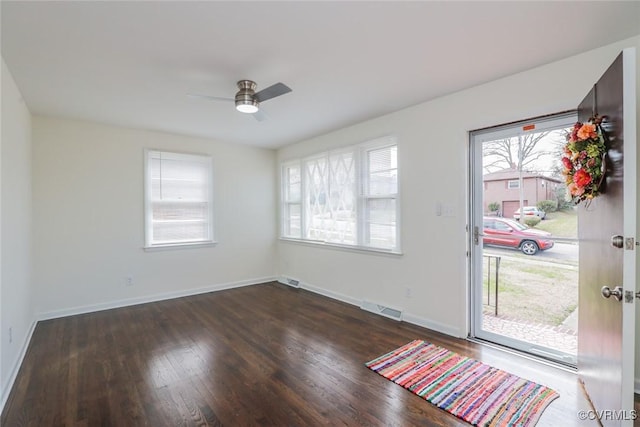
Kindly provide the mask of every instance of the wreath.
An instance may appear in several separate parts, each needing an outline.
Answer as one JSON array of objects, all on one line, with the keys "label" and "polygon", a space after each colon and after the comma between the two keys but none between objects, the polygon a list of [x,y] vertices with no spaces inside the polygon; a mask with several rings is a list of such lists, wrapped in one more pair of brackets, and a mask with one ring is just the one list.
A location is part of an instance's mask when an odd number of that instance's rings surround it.
[{"label": "wreath", "polygon": [[567,136],[567,140],[561,160],[564,167],[563,174],[566,179],[568,198],[578,205],[582,201],[590,202],[594,198],[601,194],[606,170],[606,135],[602,129],[601,124],[602,118],[596,116],[589,119],[587,123],[577,122]]}]

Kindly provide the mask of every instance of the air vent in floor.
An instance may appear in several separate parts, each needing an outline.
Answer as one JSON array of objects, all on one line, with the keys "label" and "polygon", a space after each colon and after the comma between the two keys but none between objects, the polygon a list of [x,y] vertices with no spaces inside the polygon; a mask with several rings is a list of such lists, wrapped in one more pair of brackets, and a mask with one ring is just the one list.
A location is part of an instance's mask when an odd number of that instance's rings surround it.
[{"label": "air vent in floor", "polygon": [[397,309],[378,304],[364,300],[363,300],[360,307],[364,310],[399,321],[402,320],[402,310]]},{"label": "air vent in floor", "polygon": [[298,280],[287,277],[279,277],[278,282],[292,287],[299,288],[300,288],[300,281]]}]

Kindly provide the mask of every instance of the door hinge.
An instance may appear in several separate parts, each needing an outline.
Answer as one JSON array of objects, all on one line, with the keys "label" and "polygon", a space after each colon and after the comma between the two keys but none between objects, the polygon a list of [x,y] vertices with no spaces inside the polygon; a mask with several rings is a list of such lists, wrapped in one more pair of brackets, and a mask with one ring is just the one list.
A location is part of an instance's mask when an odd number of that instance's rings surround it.
[{"label": "door hinge", "polygon": [[625,295],[624,300],[625,298],[625,303],[631,303],[634,301],[634,297],[640,298],[640,293],[635,293],[635,296],[633,291],[628,291],[628,290],[624,292]]},{"label": "door hinge", "polygon": [[628,290],[624,292],[624,297],[625,303],[631,303],[635,300],[633,299],[636,298],[640,299],[640,291],[635,293],[632,291],[631,291]]},{"label": "door hinge", "polygon": [[625,249],[628,250],[634,250],[636,243],[634,238],[632,237],[630,237],[625,239]]}]

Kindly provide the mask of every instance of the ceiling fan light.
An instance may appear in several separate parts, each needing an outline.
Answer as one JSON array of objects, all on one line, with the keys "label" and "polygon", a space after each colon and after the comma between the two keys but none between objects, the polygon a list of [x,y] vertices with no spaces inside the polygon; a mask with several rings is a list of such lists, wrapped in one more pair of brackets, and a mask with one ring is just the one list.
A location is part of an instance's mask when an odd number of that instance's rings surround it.
[{"label": "ceiling fan light", "polygon": [[237,101],[236,99],[236,108],[239,112],[251,114],[257,112],[259,108],[258,107],[258,102],[254,100],[249,100]]}]

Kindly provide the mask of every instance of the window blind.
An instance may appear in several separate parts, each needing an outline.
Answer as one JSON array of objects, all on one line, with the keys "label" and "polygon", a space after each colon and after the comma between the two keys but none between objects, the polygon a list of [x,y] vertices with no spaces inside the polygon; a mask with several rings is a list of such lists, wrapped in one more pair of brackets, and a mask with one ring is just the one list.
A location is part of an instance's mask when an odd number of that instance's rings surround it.
[{"label": "window blind", "polygon": [[206,156],[147,150],[146,184],[146,247],[166,245],[211,242],[213,238],[212,233],[212,175],[211,158]]}]

